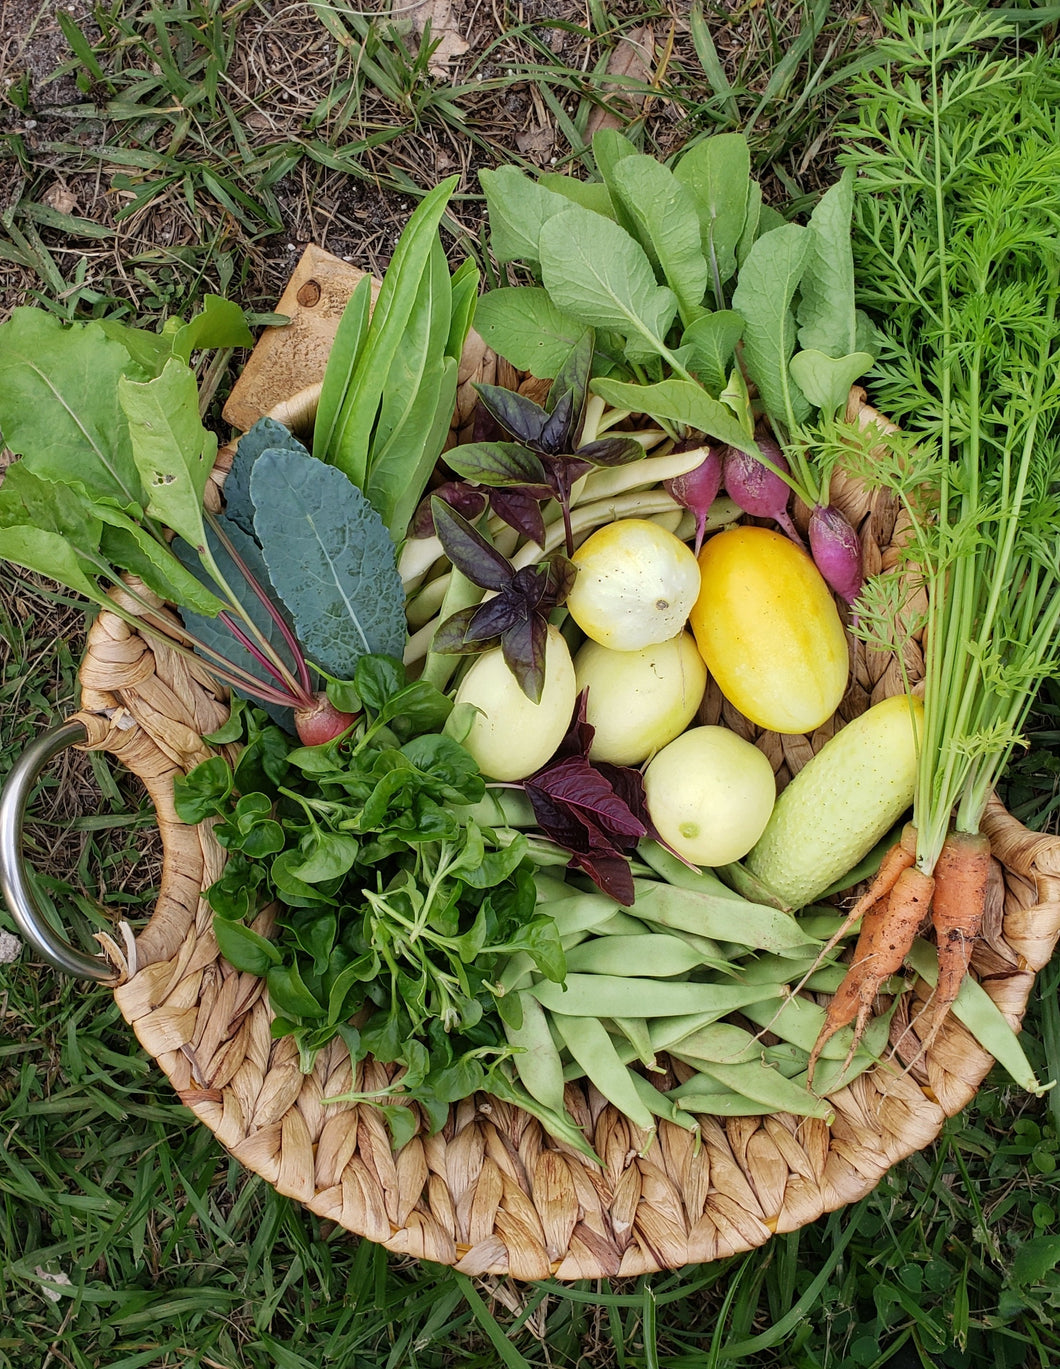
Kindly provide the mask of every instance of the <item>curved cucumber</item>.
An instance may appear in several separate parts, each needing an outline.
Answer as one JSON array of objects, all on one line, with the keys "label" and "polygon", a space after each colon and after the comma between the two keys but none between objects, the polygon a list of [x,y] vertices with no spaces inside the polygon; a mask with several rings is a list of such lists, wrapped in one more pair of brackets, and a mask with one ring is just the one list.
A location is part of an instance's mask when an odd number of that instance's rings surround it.
[{"label": "curved cucumber", "polygon": [[917,741],[923,713],[921,701],[901,694],[878,703],[837,732],[789,784],[778,799],[764,833],[743,864],[796,909],[812,902],[859,862],[912,804],[917,766]]}]

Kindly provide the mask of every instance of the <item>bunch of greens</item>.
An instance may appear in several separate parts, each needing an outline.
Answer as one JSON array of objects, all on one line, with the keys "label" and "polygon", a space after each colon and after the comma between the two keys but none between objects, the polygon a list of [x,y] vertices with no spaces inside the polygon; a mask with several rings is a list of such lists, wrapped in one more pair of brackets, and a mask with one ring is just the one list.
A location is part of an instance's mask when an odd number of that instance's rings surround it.
[{"label": "bunch of greens", "polygon": [[927,588],[925,716],[916,799],[917,865],[932,873],[954,817],[957,833],[976,834],[991,792],[1019,739],[1039,684],[1060,669],[1060,567],[1055,534],[1060,523],[1060,152],[1055,121],[1060,82],[1055,56],[1046,47],[1011,57],[1003,48],[1018,12],[996,12],[966,0],[919,0],[889,17],[879,66],[859,78],[848,160],[860,170],[854,242],[861,301],[876,320],[882,351],[871,380],[875,400],[909,433],[875,464],[879,477],[896,490],[911,516],[913,538],[899,579],[878,583],[865,622],[866,633],[886,642],[919,623],[905,600],[911,583]]},{"label": "bunch of greens", "polygon": [[784,478],[811,508],[827,502],[829,471],[813,461],[808,424],[815,415],[828,417],[844,409],[851,383],[871,365],[869,329],[855,308],[849,229],[854,184],[849,173],[825,194],[806,225],[790,224],[763,204],[760,187],[750,174],[749,146],[741,134],[714,135],[691,145],[670,169],[612,130],[603,130],[592,141],[599,182],[587,184],[553,173],[535,180],[511,167],[480,173],[489,209],[492,248],[501,262],[523,262],[541,283],[489,291],[480,304],[475,324],[486,340],[515,365],[539,375],[553,375],[587,326],[596,332],[597,358],[591,390],[611,405],[650,416],[673,429],[697,432],[760,458],[748,383],[757,391],[756,405],[781,440],[792,469]]},{"label": "bunch of greens", "polygon": [[440,454],[453,418],[459,363],[475,309],[479,275],[471,259],[451,275],[436,231],[458,179],[454,176],[426,194],[403,231],[372,309],[370,276],[361,280],[344,312],[328,361],[314,427],[313,456],[339,468],[368,498],[398,543],[403,537]]},{"label": "bunch of greens", "polygon": [[[442,729],[453,704],[425,681],[410,681],[394,658],[366,654],[357,664],[352,683],[363,716],[354,730],[324,746],[299,747],[256,711],[240,710],[219,740],[244,740],[234,770],[220,755],[203,763],[176,785],[177,812],[188,823],[219,816],[214,832],[229,854],[223,875],[208,891],[220,950],[236,968],[265,977],[274,1013],[273,1035],[295,1037],[304,1070],[332,1037],[343,1037],[355,1062],[369,1055],[402,1069],[389,1091],[365,1099],[383,1108],[398,1143],[416,1130],[416,1117],[389,1095],[422,1104],[433,1130],[443,1125],[450,1104],[482,1088],[506,1088],[495,1069],[509,1054],[502,1019],[518,1012],[518,1001],[504,995],[499,977],[509,957],[526,955],[544,977],[559,984],[565,976],[564,954],[552,918],[536,911],[535,867],[525,835],[480,824],[472,814],[486,787],[471,756]],[[273,903],[279,908],[274,936],[256,918]]]}]

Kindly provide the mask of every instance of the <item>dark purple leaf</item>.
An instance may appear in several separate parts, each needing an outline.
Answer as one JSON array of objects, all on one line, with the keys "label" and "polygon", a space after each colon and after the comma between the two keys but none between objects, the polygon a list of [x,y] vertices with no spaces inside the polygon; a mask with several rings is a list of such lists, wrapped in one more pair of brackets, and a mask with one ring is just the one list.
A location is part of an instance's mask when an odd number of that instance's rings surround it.
[{"label": "dark purple leaf", "polygon": [[432,512],[437,533],[447,556],[454,566],[475,584],[485,589],[498,591],[509,585],[513,572],[512,564],[491,546],[482,535],[475,530],[468,521],[439,498],[432,501]]},{"label": "dark purple leaf", "polygon": [[548,577],[546,593],[549,604],[554,607],[564,603],[572,588],[577,574],[577,569],[573,562],[559,552],[550,557],[546,563],[548,570]]},{"label": "dark purple leaf", "polygon": [[523,691],[532,702],[539,703],[543,692],[545,677],[545,659],[548,636],[548,621],[540,614],[534,613],[524,622],[507,630],[502,637],[501,644],[504,660],[518,681]]},{"label": "dark purple leaf", "polygon": [[[551,498],[552,492],[549,487],[535,487],[534,491],[523,488],[491,490],[489,499],[492,510],[511,527],[528,540],[542,547],[547,534],[540,506],[542,498]],[[538,496],[536,489],[539,488],[547,492]]]},{"label": "dark purple leaf", "polygon": [[521,393],[485,383],[476,383],[475,388],[483,404],[505,431],[528,445],[536,443],[549,420],[548,412],[534,401]]},{"label": "dark purple leaf", "polygon": [[466,633],[473,617],[480,606],[474,604],[468,608],[460,609],[448,617],[437,629],[432,640],[431,651],[447,654],[466,654],[486,649],[492,643],[486,642],[477,642],[472,645],[467,642]]},{"label": "dark purple leaf", "polygon": [[559,396],[555,405],[534,445],[543,454],[554,456],[569,452],[573,442],[574,396],[568,391]]},{"label": "dark purple leaf", "polygon": [[549,585],[549,573],[547,564],[541,563],[536,565],[519,569],[512,578],[511,590],[533,611],[543,607],[550,609],[555,606],[552,602],[544,603]]},{"label": "dark purple leaf", "polygon": [[571,756],[554,763],[527,782],[526,787],[545,792],[555,801],[561,802],[580,817],[592,834],[590,825],[602,828],[608,835],[607,845],[611,845],[611,837],[616,836],[639,839],[645,835],[646,827],[615,792],[609,780],[583,756]]},{"label": "dark purple leaf", "polygon": [[635,904],[635,890],[632,873],[628,860],[622,855],[594,851],[587,854],[573,853],[571,864],[583,870],[604,893],[623,906],[630,907]]},{"label": "dark purple leaf", "polygon": [[566,507],[569,503],[569,496],[574,483],[593,469],[592,465],[572,456],[562,458],[544,458],[543,463],[550,486],[558,501]]},{"label": "dark purple leaf", "polygon": [[524,789],[529,799],[538,825],[549,838],[573,853],[587,854],[591,848],[589,833],[585,825],[565,803],[555,800],[546,790],[537,788],[533,781],[524,781]]},{"label": "dark purple leaf", "polygon": [[594,335],[591,329],[586,331],[571,349],[558,371],[546,400],[546,407],[551,413],[558,409],[561,397],[569,396],[568,402],[572,435],[580,428],[591,376],[594,345]]},{"label": "dark purple leaf", "polygon": [[534,453],[518,443],[498,442],[483,442],[462,445],[451,449],[444,454],[445,463],[463,479],[491,487],[504,486],[539,486],[543,492],[541,497],[546,497],[545,472],[540,461]]},{"label": "dark purple leaf", "polygon": [[646,835],[655,839],[659,839],[647,808],[643,779],[641,772],[633,768],[605,762],[595,761],[594,765],[609,782],[613,790],[643,827]]},{"label": "dark purple leaf", "polygon": [[613,468],[645,458],[645,447],[635,439],[616,436],[602,438],[578,448],[576,455],[579,459],[595,466]]},{"label": "dark purple leaf", "polygon": [[582,690],[578,696],[570,724],[555,754],[554,760],[574,756],[587,756],[595,733],[595,728],[587,722],[587,690]]},{"label": "dark purple leaf", "polygon": [[485,509],[487,501],[487,493],[461,481],[451,481],[440,485],[421,501],[412,520],[410,531],[413,539],[423,539],[436,535],[431,504],[431,497],[440,498],[471,521],[477,519]]},{"label": "dark purple leaf", "polygon": [[503,593],[475,607],[465,633],[465,641],[469,643],[479,643],[499,639],[501,635],[526,622],[530,612],[522,596]]}]

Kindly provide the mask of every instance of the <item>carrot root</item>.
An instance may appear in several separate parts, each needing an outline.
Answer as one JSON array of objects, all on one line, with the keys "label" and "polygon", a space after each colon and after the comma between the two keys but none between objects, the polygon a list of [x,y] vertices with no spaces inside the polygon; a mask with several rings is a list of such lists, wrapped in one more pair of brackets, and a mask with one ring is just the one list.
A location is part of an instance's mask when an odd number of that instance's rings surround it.
[{"label": "carrot root", "polygon": [[932,907],[932,923],[936,937],[939,972],[936,987],[917,1024],[921,1054],[931,1045],[946,1019],[968,972],[974,945],[982,926],[990,871],[991,851],[989,839],[981,834],[952,832],[945,841],[935,868],[936,887]]},{"label": "carrot root", "polygon": [[808,1081],[811,1085],[816,1064],[822,1050],[835,1033],[854,1022],[854,1039],[847,1058],[848,1064],[859,1044],[869,1021],[881,985],[900,968],[928,911],[934,887],[934,879],[909,862],[900,870],[889,891],[868,908],[862,918],[862,927],[850,967],[826,1011],[825,1023],[811,1053],[808,1068]]}]

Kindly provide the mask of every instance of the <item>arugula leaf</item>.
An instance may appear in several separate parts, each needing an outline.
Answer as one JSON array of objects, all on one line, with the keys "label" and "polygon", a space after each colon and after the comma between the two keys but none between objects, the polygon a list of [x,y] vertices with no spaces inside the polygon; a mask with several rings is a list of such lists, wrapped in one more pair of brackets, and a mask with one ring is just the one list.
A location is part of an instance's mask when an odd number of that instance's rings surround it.
[{"label": "arugula leaf", "polygon": [[677,299],[669,288],[657,285],[650,261],[641,246],[617,225],[575,205],[545,222],[540,231],[539,242],[542,277],[553,303],[588,326],[611,329],[657,353],[664,348],[664,339],[677,310]]},{"label": "arugula leaf", "polygon": [[329,674],[343,679],[352,677],[358,658],[373,651],[400,656],[405,644],[404,590],[396,568],[395,548],[381,520],[362,493],[340,471],[307,455],[288,450],[268,449],[256,459],[249,489],[255,509],[254,527],[273,586],[289,610],[304,650]]},{"label": "arugula leaf", "polygon": [[123,376],[117,383],[118,398],[127,419],[134,460],[147,497],[146,512],[181,536],[201,553],[206,548],[202,511],[204,490],[217,455],[217,436],[204,429],[199,415],[197,383],[194,372],[178,359],[170,359],[159,376],[148,382],[134,382]]},{"label": "arugula leaf", "polygon": [[591,382],[591,389],[609,404],[660,419],[677,422],[751,455],[760,455],[754,440],[745,431],[737,418],[730,409],[693,382],[676,379],[666,380],[653,385],[641,385],[598,378]]},{"label": "arugula leaf", "polygon": [[0,425],[7,447],[22,455],[28,467],[41,478],[81,487],[93,498],[111,498],[128,511],[143,505],[144,497],[139,474],[133,458],[127,420],[118,400],[118,384],[123,376],[139,378],[143,373],[127,351],[95,323],[64,325],[50,312],[32,308],[18,308],[0,329]]},{"label": "arugula leaf", "polygon": [[743,358],[749,378],[756,384],[766,412],[775,427],[789,428],[809,417],[810,404],[789,375],[788,364],[795,345],[795,319],[790,306],[802,277],[811,248],[810,230],[798,225],[789,224],[766,233],[755,242],[744,262],[733,298],[733,308],[744,317]]},{"label": "arugula leaf", "polygon": [[540,378],[553,378],[585,330],[585,324],[556,307],[546,290],[539,286],[503,287],[485,292],[478,304],[475,319],[476,330],[487,344],[519,370],[525,370]]}]

